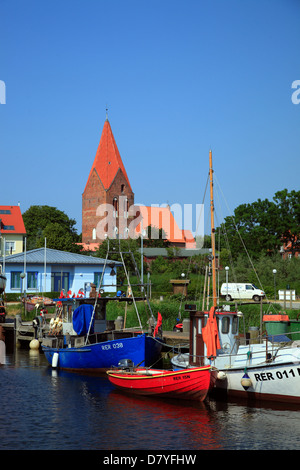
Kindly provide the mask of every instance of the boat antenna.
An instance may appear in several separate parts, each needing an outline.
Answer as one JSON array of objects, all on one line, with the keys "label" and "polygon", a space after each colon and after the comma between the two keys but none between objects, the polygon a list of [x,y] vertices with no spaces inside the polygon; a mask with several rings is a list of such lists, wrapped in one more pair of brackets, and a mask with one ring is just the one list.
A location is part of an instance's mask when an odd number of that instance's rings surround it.
[{"label": "boat antenna", "polygon": [[210,200],[211,222],[211,236],[212,258],[212,273],[213,295],[213,306],[216,307],[217,305],[216,281],[216,267],[215,244],[215,237],[214,214],[214,208],[213,185],[213,177],[212,156],[212,152],[210,149],[209,154],[209,165],[210,187]]}]

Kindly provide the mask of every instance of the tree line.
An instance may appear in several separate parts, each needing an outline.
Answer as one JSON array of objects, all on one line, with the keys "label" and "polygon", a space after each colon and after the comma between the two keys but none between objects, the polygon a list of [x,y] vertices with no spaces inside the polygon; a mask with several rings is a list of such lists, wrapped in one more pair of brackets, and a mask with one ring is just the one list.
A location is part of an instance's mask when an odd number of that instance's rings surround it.
[{"label": "tree line", "polygon": [[[220,250],[227,250],[227,257],[237,259],[241,253],[247,251],[249,255],[252,259],[258,259],[262,254],[266,256],[273,256],[279,253],[284,245],[289,245],[289,250],[293,258],[300,249],[300,191],[293,190],[289,192],[285,189],[275,193],[272,201],[258,199],[255,203],[239,205],[234,211],[234,214],[225,218],[223,223],[216,230],[216,243],[221,247]],[[223,251],[223,257],[226,253]]]},{"label": "tree line", "polygon": [[[239,205],[234,211],[233,216],[227,216],[216,230],[216,246],[223,261],[235,260],[246,250],[251,258],[258,259],[261,255],[273,256],[279,253],[284,243],[289,245],[292,256],[300,250],[300,191],[289,191],[285,189],[275,193],[272,201],[258,199],[255,203]],[[80,252],[81,235],[76,232],[76,220],[68,217],[64,212],[56,208],[45,205],[34,205],[22,214],[27,234],[27,250],[44,247],[45,237],[47,241],[47,247],[72,252]],[[150,236],[148,240],[144,240],[144,246],[158,247],[169,246],[161,229],[160,236]],[[103,256],[104,245],[96,252],[97,256]],[[205,247],[209,247],[209,237],[205,238]],[[138,248],[140,245],[140,238],[136,240]],[[156,228],[152,228],[151,233]]]}]

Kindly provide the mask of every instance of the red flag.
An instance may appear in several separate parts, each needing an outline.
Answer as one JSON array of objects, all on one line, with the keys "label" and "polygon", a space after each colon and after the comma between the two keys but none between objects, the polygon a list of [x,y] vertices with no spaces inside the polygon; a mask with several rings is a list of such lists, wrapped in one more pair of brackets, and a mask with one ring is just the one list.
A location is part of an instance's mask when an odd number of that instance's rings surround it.
[{"label": "red flag", "polygon": [[158,332],[159,327],[162,325],[162,317],[160,313],[158,312],[157,322],[156,326],[154,330],[154,338]]}]

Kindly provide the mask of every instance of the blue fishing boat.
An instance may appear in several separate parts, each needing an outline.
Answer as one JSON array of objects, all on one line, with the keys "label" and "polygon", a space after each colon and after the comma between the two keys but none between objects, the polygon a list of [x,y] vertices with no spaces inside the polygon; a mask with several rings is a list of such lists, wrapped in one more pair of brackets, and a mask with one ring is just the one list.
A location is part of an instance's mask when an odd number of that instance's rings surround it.
[{"label": "blue fishing boat", "polygon": [[[41,347],[50,365],[54,368],[88,372],[102,372],[118,365],[121,360],[130,360],[136,365],[142,364],[147,367],[158,361],[163,346],[161,324],[162,326],[162,318],[159,312],[156,320],[151,310],[150,304],[143,288],[139,298],[135,298],[122,253],[120,252],[122,262],[127,280],[127,294],[119,291],[113,296],[106,296],[102,287],[103,273],[97,291],[95,287],[87,299],[79,295],[77,297],[56,299],[56,317],[51,320],[49,333],[43,338]],[[134,304],[138,321],[138,328],[125,328],[123,317],[119,316],[113,321],[106,318],[106,307],[108,302],[125,303],[125,318],[127,313],[126,303]],[[142,325],[137,306],[139,300],[148,303],[150,315],[146,327]],[[105,262],[109,262],[107,256]]]},{"label": "blue fishing boat", "polygon": [[[117,330],[113,321],[106,321],[106,302],[111,301],[132,301],[132,298],[109,297],[96,299],[95,305],[94,300],[89,298],[75,299],[57,299],[59,313],[50,326],[50,332],[43,338],[41,347],[50,365],[54,368],[90,372],[102,372],[118,364],[121,360],[129,358],[134,364],[152,365],[159,359],[163,343],[158,331],[159,323],[156,329],[151,328],[146,332],[141,329],[123,329],[121,324]],[[72,321],[67,320],[71,314]]]}]

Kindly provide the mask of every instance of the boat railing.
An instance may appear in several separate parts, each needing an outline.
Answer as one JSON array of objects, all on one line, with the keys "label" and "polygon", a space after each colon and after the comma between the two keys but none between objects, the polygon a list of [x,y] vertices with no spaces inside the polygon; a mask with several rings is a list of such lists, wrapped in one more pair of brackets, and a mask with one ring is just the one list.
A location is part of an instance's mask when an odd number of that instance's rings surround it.
[{"label": "boat railing", "polygon": [[[254,362],[260,357],[262,362],[272,363],[276,358],[280,350],[291,348],[291,341],[275,342],[270,341],[270,338],[264,334],[254,339],[246,339],[238,337],[236,341],[241,345],[246,347],[241,351],[233,354],[234,347],[234,344],[230,349],[222,348],[222,357],[226,358],[226,367],[232,367],[234,363],[239,361],[239,359],[246,358],[249,365]],[[186,345],[181,344],[176,346],[178,353],[178,358],[180,363],[180,358],[181,356],[183,362],[185,357],[192,355],[183,350],[189,345]],[[207,361],[207,357],[202,355],[197,355],[192,353],[193,362],[198,362],[204,365]],[[211,361],[212,365],[215,365],[215,358],[211,357]],[[300,341],[298,346],[300,348]],[[252,346],[259,346],[256,348]]]}]

